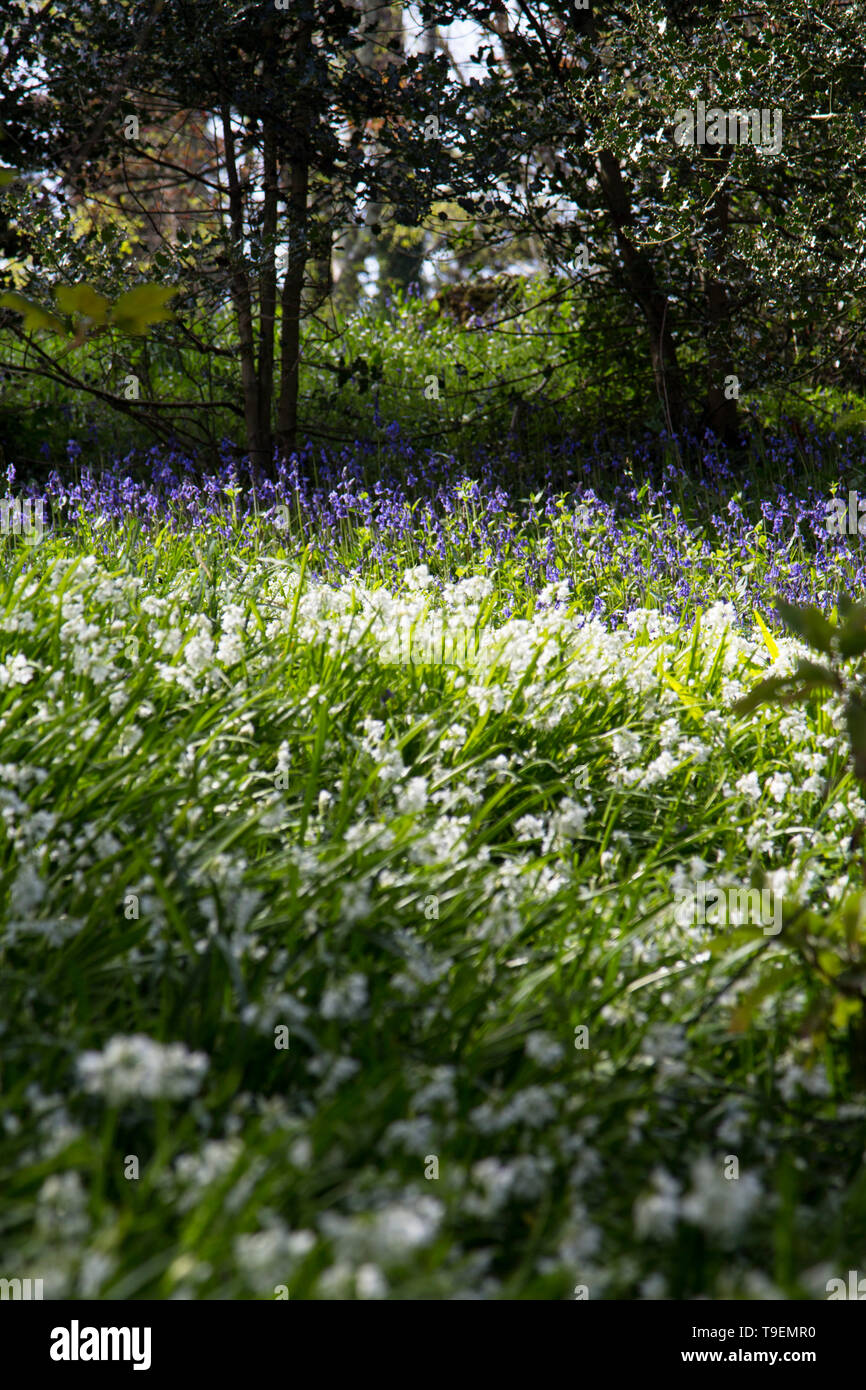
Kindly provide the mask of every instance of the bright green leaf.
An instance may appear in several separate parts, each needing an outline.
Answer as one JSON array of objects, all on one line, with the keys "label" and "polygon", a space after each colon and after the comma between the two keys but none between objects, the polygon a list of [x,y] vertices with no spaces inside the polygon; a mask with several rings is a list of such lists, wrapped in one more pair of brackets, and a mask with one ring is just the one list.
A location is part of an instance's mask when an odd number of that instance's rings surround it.
[{"label": "bright green leaf", "polygon": [[64,335],[68,335],[68,327],[66,323],[50,311],[16,291],[9,291],[0,296],[0,306],[10,308],[22,315],[24,329],[29,332],[44,328]]},{"label": "bright green leaf", "polygon": [[151,324],[163,321],[171,321],[174,317],[173,312],[165,307],[167,301],[179,292],[177,287],[151,284],[137,285],[121,295],[111,310],[110,319],[121,331],[136,335],[144,335]]},{"label": "bright green leaf", "polygon": [[58,286],[55,291],[56,302],[65,314],[80,313],[99,325],[104,325],[110,301],[87,284],[70,286]]}]

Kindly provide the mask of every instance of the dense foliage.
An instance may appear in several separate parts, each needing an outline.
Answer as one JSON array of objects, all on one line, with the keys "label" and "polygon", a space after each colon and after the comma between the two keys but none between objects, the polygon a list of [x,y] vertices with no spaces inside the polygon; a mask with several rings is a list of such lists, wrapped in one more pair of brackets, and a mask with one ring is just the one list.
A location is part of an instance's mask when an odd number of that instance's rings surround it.
[{"label": "dense foliage", "polygon": [[[0,1279],[43,1279],[46,1298],[825,1299],[861,1265],[866,1244],[866,860],[866,471],[862,328],[864,125],[861,4],[624,3],[377,4],[374,0],[7,0],[0,16],[0,545]],[[454,21],[471,27],[473,54],[455,52]]]}]

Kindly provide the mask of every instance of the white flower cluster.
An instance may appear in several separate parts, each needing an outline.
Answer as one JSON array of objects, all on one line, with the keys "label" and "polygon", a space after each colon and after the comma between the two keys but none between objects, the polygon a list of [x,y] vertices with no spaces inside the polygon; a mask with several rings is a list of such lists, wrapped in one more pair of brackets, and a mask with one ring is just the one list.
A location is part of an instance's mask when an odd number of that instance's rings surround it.
[{"label": "white flower cluster", "polygon": [[192,1052],[182,1043],[162,1044],[144,1035],[118,1036],[111,1039],[101,1052],[89,1051],[80,1055],[77,1061],[78,1078],[85,1091],[102,1097],[110,1105],[120,1105],[131,1100],[180,1100],[194,1095],[198,1092],[209,1064],[208,1056],[199,1052]]},{"label": "white flower cluster", "polygon": [[680,1220],[695,1226],[723,1245],[734,1243],[765,1197],[760,1180],[752,1172],[727,1177],[720,1160],[702,1157],[691,1166],[691,1189],[683,1196],[680,1183],[663,1169],[654,1170],[651,1179],[651,1191],[639,1199],[634,1210],[635,1231],[639,1238],[671,1239]]}]

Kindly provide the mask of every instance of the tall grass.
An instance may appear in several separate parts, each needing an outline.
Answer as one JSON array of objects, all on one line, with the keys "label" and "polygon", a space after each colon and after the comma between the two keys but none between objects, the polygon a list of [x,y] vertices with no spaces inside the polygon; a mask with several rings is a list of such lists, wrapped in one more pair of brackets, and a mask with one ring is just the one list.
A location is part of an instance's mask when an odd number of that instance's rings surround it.
[{"label": "tall grass", "polygon": [[[390,544],[386,566],[351,527],[331,538],[329,575],[302,534],[278,535],[268,522],[232,530],[224,517],[190,532],[73,517],[35,546],[3,541],[0,697],[3,916],[0,1025],[0,1164],[5,1275],[43,1277],[48,1297],[563,1297],[824,1296],[824,1280],[857,1265],[866,1235],[862,1149],[864,1102],[848,1019],[817,1023],[821,986],[779,940],[754,927],[679,926],[674,894],[701,878],[741,885],[757,873],[788,901],[829,915],[848,886],[850,840],[863,814],[833,703],[737,723],[726,710],[774,660],[749,611],[725,606],[735,554],[720,548],[701,568],[702,605],[664,615],[666,571],[653,589],[616,573],[560,507],[520,523],[559,576],[532,592],[509,567],[460,540],[473,526],[471,499],[450,524],[440,579],[417,567],[422,529]],[[394,634],[435,627],[438,617],[475,633],[471,655],[458,666],[413,663]],[[646,515],[628,529],[650,570],[665,524]],[[586,613],[600,590],[628,622],[614,632]],[[794,660],[798,645],[779,636],[775,670]],[[764,585],[781,549],[756,550]]]}]

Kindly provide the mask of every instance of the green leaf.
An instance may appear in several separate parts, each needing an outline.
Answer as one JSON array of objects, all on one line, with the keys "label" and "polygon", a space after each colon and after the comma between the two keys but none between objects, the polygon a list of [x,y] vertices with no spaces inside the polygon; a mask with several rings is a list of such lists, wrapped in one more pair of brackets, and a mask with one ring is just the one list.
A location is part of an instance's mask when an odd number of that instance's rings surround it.
[{"label": "green leaf", "polygon": [[855,694],[850,697],[845,708],[845,719],[851,745],[855,776],[862,781],[866,781],[866,709],[861,698]]},{"label": "green leaf", "polygon": [[770,703],[778,699],[780,695],[791,687],[792,681],[792,676],[774,676],[760,682],[751,689],[747,694],[736,701],[732,708],[735,714],[742,716],[752,713],[756,708],[763,704]]},{"label": "green leaf", "polygon": [[676,678],[667,672],[661,671],[662,680],[677,694],[692,719],[699,723],[704,723],[704,717],[698,700],[686,686]]},{"label": "green leaf", "polygon": [[764,640],[771,658],[774,662],[778,659],[779,653],[778,647],[770,631],[758,610],[754,608],[753,612]]},{"label": "green leaf", "polygon": [[120,296],[110,311],[110,319],[121,331],[134,335],[144,335],[150,325],[157,322],[174,320],[174,313],[165,307],[167,301],[179,292],[178,287],[143,284],[134,287]]},{"label": "green leaf", "polygon": [[829,688],[842,689],[842,682],[838,675],[830,667],[804,659],[800,659],[793,677],[804,683],[804,689]]},{"label": "green leaf", "polygon": [[829,654],[832,648],[832,639],[836,630],[818,608],[812,605],[797,607],[780,599],[775,603],[778,613],[789,628],[809,645],[821,652]]},{"label": "green leaf", "polygon": [[65,314],[79,313],[101,326],[105,323],[110,301],[87,284],[71,286],[58,286],[55,290],[55,300]]},{"label": "green leaf", "polygon": [[842,682],[835,672],[829,667],[801,659],[795,671],[789,675],[768,678],[761,682],[733,705],[733,713],[743,716],[750,713],[760,705],[770,703],[789,705],[807,699],[816,689],[842,689]]},{"label": "green leaf", "polygon": [[838,648],[841,655],[848,657],[859,655],[866,651],[866,606],[860,605],[851,605],[846,612],[845,620],[838,633]]},{"label": "green leaf", "polygon": [[0,166],[0,187],[4,187],[13,182],[18,176],[18,171],[12,167]]},{"label": "green leaf", "polygon": [[767,998],[780,995],[798,976],[798,966],[788,966],[767,975],[740,998],[730,1017],[728,1026],[731,1033],[741,1033],[747,1030],[757,1009]]},{"label": "green leaf", "polygon": [[29,332],[44,328],[67,336],[69,330],[67,324],[49,310],[15,291],[9,291],[0,296],[0,306],[10,308],[22,315],[24,321],[22,326]]}]

